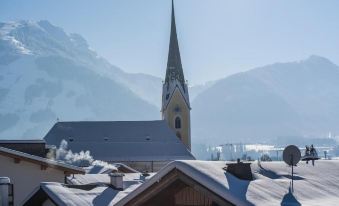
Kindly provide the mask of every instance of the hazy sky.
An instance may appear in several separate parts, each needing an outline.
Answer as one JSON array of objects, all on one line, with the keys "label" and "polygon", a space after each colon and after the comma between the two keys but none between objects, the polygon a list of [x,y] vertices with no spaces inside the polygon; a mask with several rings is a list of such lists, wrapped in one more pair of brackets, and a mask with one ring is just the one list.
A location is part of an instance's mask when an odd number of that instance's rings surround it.
[{"label": "hazy sky", "polygon": [[[339,1],[334,0],[211,0],[176,0],[175,4],[178,33],[183,64],[186,77],[191,84],[199,83],[214,79],[255,67],[272,63],[299,60],[307,57],[312,54],[316,54],[326,57],[339,65]],[[64,28],[67,33],[78,33],[85,37],[92,48],[115,65],[129,72],[139,72],[152,74],[160,77],[164,76],[166,66],[170,28],[170,0],[33,0],[29,1],[17,0],[0,0],[0,21],[19,20],[23,19],[36,20],[47,19],[53,24]]]}]

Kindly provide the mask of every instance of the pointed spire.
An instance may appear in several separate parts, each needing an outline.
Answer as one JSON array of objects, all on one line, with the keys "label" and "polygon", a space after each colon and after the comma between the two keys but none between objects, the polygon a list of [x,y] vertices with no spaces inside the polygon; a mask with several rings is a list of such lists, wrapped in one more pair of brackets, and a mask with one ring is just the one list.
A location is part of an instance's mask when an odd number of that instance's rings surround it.
[{"label": "pointed spire", "polygon": [[184,87],[185,81],[185,80],[183,72],[181,60],[179,47],[176,29],[175,16],[174,8],[174,4],[173,0],[172,1],[172,6],[171,25],[171,29],[170,40],[168,58],[166,74],[165,83],[167,83],[171,81],[172,80],[178,80]]}]

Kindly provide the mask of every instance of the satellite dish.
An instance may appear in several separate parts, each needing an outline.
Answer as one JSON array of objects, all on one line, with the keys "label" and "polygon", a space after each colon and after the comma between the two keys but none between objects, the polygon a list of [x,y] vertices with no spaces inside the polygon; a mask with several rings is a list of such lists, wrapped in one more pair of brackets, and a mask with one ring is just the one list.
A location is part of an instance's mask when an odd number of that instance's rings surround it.
[{"label": "satellite dish", "polygon": [[285,163],[291,166],[296,166],[296,164],[300,161],[301,157],[301,153],[298,147],[294,145],[290,145],[286,147],[283,152],[283,159]]},{"label": "satellite dish", "polygon": [[284,162],[290,166],[291,166],[292,170],[291,181],[292,192],[294,192],[293,179],[294,174],[293,167],[300,161],[301,157],[301,153],[298,147],[294,145],[290,145],[286,147],[283,152],[283,158]]}]

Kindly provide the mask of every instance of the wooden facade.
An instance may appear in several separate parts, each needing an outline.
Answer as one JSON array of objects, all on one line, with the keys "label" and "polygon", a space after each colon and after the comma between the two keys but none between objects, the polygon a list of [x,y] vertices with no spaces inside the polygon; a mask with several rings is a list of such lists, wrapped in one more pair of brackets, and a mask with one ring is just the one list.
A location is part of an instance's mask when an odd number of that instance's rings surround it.
[{"label": "wooden facade", "polygon": [[130,206],[134,205],[151,206],[161,205],[162,206],[224,206],[234,205],[233,204],[208,189],[188,176],[176,169],[174,169],[170,172],[159,181],[154,184],[131,200],[126,205]]}]

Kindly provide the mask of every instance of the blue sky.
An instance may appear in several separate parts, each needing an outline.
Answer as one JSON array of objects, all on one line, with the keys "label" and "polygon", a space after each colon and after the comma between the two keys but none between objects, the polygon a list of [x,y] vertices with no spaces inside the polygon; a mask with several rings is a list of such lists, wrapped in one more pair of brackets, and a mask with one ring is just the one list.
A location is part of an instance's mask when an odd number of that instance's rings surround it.
[{"label": "blue sky", "polygon": [[[195,84],[219,78],[255,67],[273,63],[300,60],[314,54],[326,57],[339,65],[339,1],[333,0],[235,0],[176,0],[175,4],[178,32],[183,64],[186,77],[191,84]],[[115,65],[129,72],[138,72],[152,74],[160,77],[164,76],[168,49],[170,22],[170,0],[60,0],[56,1],[36,0],[27,1],[17,0],[0,0],[0,21],[21,20],[48,20],[53,24],[64,28],[67,33],[78,33],[86,38],[92,48]]]}]

